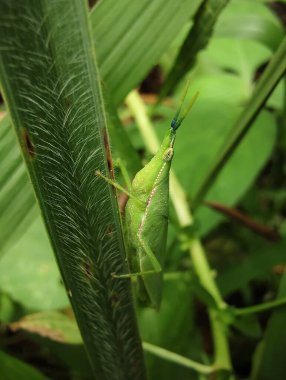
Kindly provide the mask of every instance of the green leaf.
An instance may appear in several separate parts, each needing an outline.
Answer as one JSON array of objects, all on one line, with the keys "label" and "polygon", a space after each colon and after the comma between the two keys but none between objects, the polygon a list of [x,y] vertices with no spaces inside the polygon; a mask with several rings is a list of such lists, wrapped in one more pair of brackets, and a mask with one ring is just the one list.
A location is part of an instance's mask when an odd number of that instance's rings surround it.
[{"label": "green leaf", "polygon": [[80,345],[66,344],[59,343],[45,338],[41,338],[40,336],[30,335],[29,337],[33,339],[38,344],[42,344],[45,349],[48,348],[52,355],[54,355],[62,361],[70,371],[72,377],[72,373],[76,375],[74,376],[80,380],[93,380],[94,378],[90,364],[83,344]]},{"label": "green leaf", "polygon": [[20,3],[15,0],[3,0],[0,6],[0,43],[1,49],[0,72],[2,89],[29,171],[50,238],[81,332],[92,367],[98,379],[146,379],[141,346],[133,308],[129,281],[113,279],[111,272],[126,273],[127,269],[119,214],[113,188],[94,174],[97,169],[108,174],[108,168],[103,134],[106,127],[99,75],[95,64],[93,47],[89,31],[86,3],[75,0],[51,1],[26,0]]},{"label": "green leaf", "polygon": [[286,241],[284,237],[280,242],[273,244],[266,244],[265,248],[251,253],[246,258],[239,260],[236,264],[224,269],[223,272],[218,274],[217,282],[222,293],[225,296],[230,293],[246,286],[250,281],[261,277],[270,273],[270,271],[273,266],[286,263],[285,251],[286,249]]},{"label": "green leaf", "polygon": [[230,2],[229,4],[222,13],[218,22],[215,27],[214,37],[225,37],[232,40],[237,39],[251,39],[261,43],[267,47],[272,51],[275,51],[283,38],[284,34],[282,26],[278,20],[267,5],[243,0]]},{"label": "green leaf", "polygon": [[100,72],[115,103],[120,104],[131,89],[138,85],[152,67],[185,24],[192,17],[202,0],[158,0],[154,1],[144,0],[139,1],[127,0],[122,0],[115,5],[113,0],[105,0],[96,5],[90,15],[92,30]]},{"label": "green leaf", "polygon": [[234,74],[232,76],[238,76],[241,81],[240,85],[242,88],[244,97],[240,100],[243,101],[248,100],[252,94],[254,84],[253,82],[257,69],[271,58],[271,52],[265,46],[253,41],[233,40],[226,38],[214,39],[209,44],[207,51],[203,52],[201,56],[202,61],[208,63],[208,65],[213,65],[212,70],[228,71]]},{"label": "green leaf", "polygon": [[0,291],[0,324],[1,322],[6,323],[8,323],[19,318],[23,313],[23,311],[21,305],[13,301],[9,295],[4,293]]},{"label": "green leaf", "polygon": [[[164,292],[160,312],[149,308],[138,308],[138,316],[140,329],[143,341],[152,343],[178,353],[185,356],[190,355],[194,360],[201,361],[199,333],[195,327],[194,322],[194,309],[192,303],[192,294],[188,282],[171,280],[164,282]],[[171,380],[175,378],[183,378],[197,379],[192,376],[191,371],[169,362],[165,362],[162,366],[162,360],[153,355],[147,354],[146,359],[147,361],[149,374],[151,379],[162,379]],[[190,339],[192,343],[190,346]]]},{"label": "green leaf", "polygon": [[[151,4],[148,0],[137,2],[130,0],[122,0],[115,5],[112,0],[105,0],[96,5],[90,14],[90,18],[100,72],[103,77],[105,94],[108,111],[108,129],[111,137],[112,147],[124,161],[132,176],[140,169],[140,163],[125,136],[114,109],[113,102],[120,103],[128,92],[141,81],[175,37],[178,32],[195,12],[201,1],[181,0],[176,2],[161,0]],[[23,225],[22,233],[36,216],[31,213],[34,206],[33,195],[25,175],[19,187],[24,189],[17,197],[18,203],[13,202],[13,210],[9,211],[11,218],[7,224],[7,215],[4,214],[6,222],[3,222],[3,240],[16,241],[21,232],[17,235],[16,227]],[[12,205],[7,196],[3,197],[3,203]],[[1,160],[1,170],[7,164]],[[156,44],[154,44],[154,33],[157,33]],[[9,172],[11,178],[14,172],[11,168]],[[163,13],[158,11],[161,7],[165,9]],[[21,162],[20,154],[16,158]],[[0,245],[4,252],[5,245]],[[25,219],[29,213],[30,219]],[[165,33],[159,32],[163,29]]]},{"label": "green leaf", "polygon": [[73,344],[81,344],[82,342],[81,336],[77,325],[75,320],[62,313],[54,311],[49,311],[51,312],[39,313],[28,315],[21,319],[9,325],[9,327],[12,331],[16,331],[21,330],[31,333],[40,335],[40,336],[60,343]]},{"label": "green leaf", "polygon": [[[252,128],[229,160],[222,169],[206,198],[214,201],[221,202],[227,205],[233,205],[237,203],[242,196],[250,187],[257,177],[271,155],[275,143],[276,133],[275,119],[269,112],[262,112],[253,124]],[[203,205],[197,209],[195,214],[200,225],[199,234],[204,235],[217,225],[225,217]]]},{"label": "green leaf", "polygon": [[[161,98],[167,93],[172,91],[181,79],[193,66],[196,61],[197,54],[206,47],[207,43],[210,42],[207,55],[214,49],[214,57],[227,66],[230,59],[236,65],[240,63],[243,56],[235,54],[237,49],[238,44],[244,48],[247,44],[245,39],[256,41],[273,51],[277,49],[284,36],[283,29],[278,20],[264,4],[251,3],[246,1],[241,1],[229,2],[224,0],[222,1],[207,1],[202,4],[195,17],[195,21],[190,30],[178,54],[175,62],[167,77],[161,92]],[[259,51],[259,46],[256,48],[255,44],[249,44],[250,48],[252,47]],[[222,41],[226,45],[219,49],[218,48]],[[249,55],[255,58],[260,56],[252,53]],[[200,56],[200,60],[204,59],[205,52]],[[212,33],[214,28],[214,37],[209,41]],[[244,40],[242,44],[237,39]],[[248,67],[244,64],[243,68]]]},{"label": "green leaf", "polygon": [[[262,351],[260,354],[259,360],[256,364],[257,367],[251,378],[253,380],[261,380],[284,379],[286,368],[285,356],[286,344],[286,332],[285,328],[286,310],[284,306],[273,311],[272,315],[268,322],[263,341]],[[281,282],[277,298],[281,298],[286,296],[286,275],[284,272]]]},{"label": "green leaf", "polygon": [[233,326],[239,331],[245,335],[254,338],[260,338],[262,335],[262,330],[256,316],[254,315],[249,315],[241,317],[235,318],[233,322]]},{"label": "green leaf", "polygon": [[160,99],[173,91],[183,77],[195,64],[198,53],[206,47],[213,32],[214,26],[222,10],[230,0],[204,0],[195,16],[193,24],[184,42],[181,47],[174,64],[169,73],[165,81],[161,92]]},{"label": "green leaf", "polygon": [[0,256],[12,246],[26,229],[35,217],[36,213],[35,200],[29,180],[27,175],[25,166],[21,156],[19,148],[16,142],[16,137],[14,132],[11,128],[9,117],[5,115],[0,121],[0,186],[1,190],[0,195],[0,229],[1,233],[0,238]]},{"label": "green leaf", "polygon": [[21,380],[48,380],[48,378],[35,369],[29,365],[7,354],[0,350],[0,372],[1,380],[16,380],[14,379]]},{"label": "green leaf", "polygon": [[0,289],[6,293],[14,300],[24,306],[27,310],[34,311],[48,310],[67,307],[69,304],[60,276],[47,235],[40,217],[38,217],[19,241],[9,250],[9,254],[5,255],[0,262]]},{"label": "green leaf", "polygon": [[270,62],[257,84],[255,88],[252,96],[240,115],[233,127],[229,135],[226,139],[217,158],[215,160],[196,194],[194,201],[194,208],[202,200],[214,182],[221,170],[224,166],[244,137],[251,126],[254,125],[253,121],[254,121],[261,109],[284,73],[286,69],[286,37],[285,37]]},{"label": "green leaf", "polygon": [[270,108],[276,109],[282,112],[283,112],[284,106],[284,99],[285,85],[285,81],[281,80],[271,95],[267,102],[267,106]]},{"label": "green leaf", "polygon": [[70,372],[76,372],[80,379],[93,379],[92,371],[82,341],[77,324],[73,316],[68,316],[62,313],[54,311],[45,312],[27,315],[27,316],[9,325],[9,329],[15,332],[20,331],[24,332],[29,339],[37,343],[37,345],[42,346],[45,351],[48,349],[50,354],[58,358],[64,363],[65,363]]},{"label": "green leaf", "polygon": [[200,284],[198,279],[195,278],[191,280],[190,289],[193,295],[194,295],[203,303],[209,308],[217,309],[217,305],[216,301],[210,293]]}]

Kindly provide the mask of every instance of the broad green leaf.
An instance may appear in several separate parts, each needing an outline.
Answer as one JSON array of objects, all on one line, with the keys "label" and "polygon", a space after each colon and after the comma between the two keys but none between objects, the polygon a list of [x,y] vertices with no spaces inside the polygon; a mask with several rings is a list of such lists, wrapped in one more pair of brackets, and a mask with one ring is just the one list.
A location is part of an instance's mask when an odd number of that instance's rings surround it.
[{"label": "broad green leaf", "polygon": [[37,217],[33,223],[20,240],[9,250],[9,254],[4,256],[0,262],[0,290],[10,295],[11,298],[24,306],[27,310],[36,311],[47,310],[67,307],[69,304],[60,276],[47,235],[40,217]]},{"label": "broad green leaf", "polygon": [[262,330],[256,316],[254,315],[246,315],[248,316],[239,317],[234,320],[233,325],[236,329],[245,335],[250,337],[253,338],[261,338],[262,334]]},{"label": "broad green leaf", "polygon": [[214,70],[217,66],[220,70],[232,72],[234,75],[239,77],[244,88],[245,94],[248,98],[252,93],[254,84],[253,81],[257,69],[271,58],[271,52],[264,46],[253,41],[233,40],[226,38],[216,38],[211,41],[206,52],[202,53],[201,59],[215,66]]},{"label": "broad green leaf", "polygon": [[[286,307],[282,307],[273,311],[272,315],[268,322],[259,357],[258,363],[256,363],[256,368],[250,379],[252,380],[261,380],[284,379],[286,368],[285,356],[286,344],[286,332],[285,327]],[[286,297],[286,276],[284,272],[277,298]]]},{"label": "broad green leaf", "polygon": [[[110,110],[108,120],[113,151],[123,159],[125,155],[130,158],[128,162],[125,162],[130,170],[130,174],[134,175],[135,170],[140,168],[138,159],[130,150],[130,146],[118,123],[117,117],[111,105],[113,101],[120,103],[128,92],[141,81],[176,36],[179,31],[195,12],[201,1],[181,0],[175,2],[162,0],[157,1],[151,4],[149,0],[139,1],[125,0],[117,2],[115,7],[113,0],[104,0],[95,6],[90,15],[98,62],[103,81],[104,89],[107,96],[107,104]],[[13,201],[13,205],[9,202],[9,198],[3,196],[3,202],[10,205],[13,210],[9,210],[10,220],[6,214],[0,214],[7,220],[3,225],[3,233],[1,239],[16,241],[18,236],[15,227],[22,225],[17,220],[22,221],[23,232],[35,217],[31,212],[34,206],[33,195],[25,174],[21,180],[19,172],[16,176],[21,181],[22,195],[25,191],[25,199],[20,194],[17,199],[22,199],[22,205]],[[15,171],[11,169],[6,172],[12,176]],[[157,33],[156,42],[154,45],[154,33]],[[7,164],[1,160],[1,168]],[[19,154],[14,157],[21,162]],[[5,246],[0,245],[4,252]],[[162,7],[164,12],[158,11]],[[26,218],[29,213],[30,219]],[[132,33],[129,32],[132,27]]]},{"label": "broad green leaf", "polygon": [[0,248],[0,256],[12,246],[26,229],[35,217],[36,213],[35,200],[29,180],[27,175],[25,166],[18,147],[15,134],[11,127],[10,121],[7,115],[0,120],[0,186],[1,190],[0,195]]},{"label": "broad green leaf", "polygon": [[[255,41],[239,40],[234,40],[226,37],[220,38],[213,38],[209,45],[207,50],[201,54],[200,66],[204,71],[194,82],[200,90],[202,96],[205,96],[204,92],[207,92],[207,97],[215,97],[217,90],[219,98],[225,87],[225,79],[220,81],[221,84],[215,83],[207,88],[199,87],[197,83],[201,84],[201,81],[209,80],[210,77],[215,78],[219,75],[225,75],[225,70],[232,73],[232,77],[241,81],[240,85],[242,96],[240,100],[241,103],[249,99],[254,89],[254,79],[258,70],[271,58],[271,52],[269,49]],[[269,106],[282,109],[283,105],[283,84],[281,80],[271,95],[267,103]],[[225,98],[233,99],[229,90],[225,94]],[[223,73],[217,73],[217,70],[223,71]]]},{"label": "broad green leaf", "polygon": [[[62,313],[56,312],[45,312],[28,315],[8,326],[13,331],[21,330],[29,334],[33,334],[34,337],[45,338],[44,343],[55,353],[65,360],[65,355],[61,352],[65,350],[71,355],[77,350],[79,356],[83,355],[79,346],[82,342],[78,328],[74,319]],[[172,301],[170,305],[170,295],[174,301],[178,302],[181,297],[185,299],[190,297],[191,292],[189,287],[181,284],[176,284],[175,288],[172,284],[166,284],[167,292],[160,315],[152,310],[143,310],[139,311],[140,318],[147,313],[149,316],[148,320],[149,328],[143,331],[152,330],[151,323],[156,327],[158,322],[162,322],[162,318],[167,323],[168,314],[172,312]],[[182,322],[188,322],[186,318],[180,319],[177,313],[177,320],[176,324],[179,328],[183,328]],[[184,317],[184,312],[190,308],[190,302],[187,302],[181,313],[181,317]],[[162,331],[162,326],[156,330],[159,342],[164,337],[159,335]],[[158,359],[151,354],[150,362],[158,363]],[[78,364],[78,357],[73,359],[72,367],[74,368],[75,362]],[[187,347],[188,339],[185,339],[184,345],[180,344],[180,347]],[[170,372],[178,375],[178,367],[174,366],[175,372]],[[168,378],[170,368],[166,373],[164,378]],[[189,372],[182,368],[180,373]],[[37,343],[41,343],[41,339],[36,339]],[[79,368],[82,372],[85,368],[80,366]],[[175,343],[175,335],[172,339]],[[164,339],[165,344],[169,340]],[[153,332],[152,335],[152,340],[154,340]],[[173,331],[177,333],[177,328]],[[172,368],[172,364],[167,366]],[[152,371],[156,371],[154,366]],[[61,346],[61,351],[59,349]]]},{"label": "broad green leaf", "polygon": [[154,1],[146,0],[135,1],[131,0],[122,0],[114,4],[114,0],[104,0],[95,6],[90,16],[93,35],[100,72],[115,103],[120,104],[131,89],[138,85],[152,67],[159,59],[162,54],[184,25],[194,14],[202,0],[158,0]]},{"label": "broad green leaf", "polygon": [[76,372],[78,377],[82,379],[90,380],[94,378],[89,364],[76,321],[73,316],[68,316],[62,313],[54,311],[49,311],[47,312],[38,313],[28,315],[21,319],[9,325],[9,329],[15,332],[20,331],[25,332],[29,339],[36,341],[37,345],[42,346],[46,350],[48,349],[51,355],[57,357],[64,363],[65,363],[70,372]]},{"label": "broad green leaf", "polygon": [[269,48],[270,50],[275,51],[278,47],[284,35],[283,28],[274,14],[266,4],[245,0],[240,0],[236,1],[231,1],[227,7],[223,11],[215,28],[214,37],[226,37],[232,40],[235,39],[251,39],[261,43]]},{"label": "broad green leaf", "polygon": [[267,106],[274,109],[281,110],[281,112],[283,112],[284,106],[284,99],[285,85],[285,81],[281,80],[269,98],[267,102]]},{"label": "broad green leaf", "polygon": [[98,379],[120,380],[124,379],[146,379],[141,346],[136,324],[129,280],[115,280],[110,273],[127,273],[127,268],[119,214],[113,188],[95,174],[96,169],[108,174],[107,151],[103,136],[106,126],[105,115],[98,71],[95,63],[86,3],[75,0],[49,1],[24,0],[20,3],[15,0],[2,0],[0,6],[0,43],[1,53],[0,68],[1,88],[20,143],[64,282],[70,298],[93,370]]},{"label": "broad green leaf", "polygon": [[0,324],[1,322],[6,323],[8,323],[17,319],[22,315],[23,315],[23,310],[22,306],[18,303],[12,300],[12,299],[7,293],[3,293],[0,288]]},{"label": "broad green leaf", "polygon": [[[151,343],[201,362],[200,351],[201,344],[199,334],[194,325],[194,312],[192,294],[188,282],[171,280],[164,283],[164,290],[162,303],[159,313],[155,310],[148,308],[138,308],[139,325],[143,341]],[[146,356],[150,378],[153,379],[160,379],[171,380],[175,378],[197,379],[197,375],[192,371],[179,366],[170,362],[163,361],[159,358],[153,355],[147,353]]]},{"label": "broad green leaf", "polygon": [[[202,102],[207,103],[217,103],[220,109],[226,107],[230,105],[231,107],[242,104],[248,99],[249,93],[246,93],[244,83],[238,75],[234,75],[219,71],[214,74],[206,73],[200,76],[193,80],[192,85],[193,90],[199,90],[199,97],[197,103],[198,105]],[[194,123],[192,121],[190,126],[184,126],[189,129],[191,134]]]},{"label": "broad green leaf", "polygon": [[244,138],[249,129],[255,125],[254,121],[286,70],[286,36],[277,49],[266,69],[263,73],[254,89],[253,93],[240,115],[237,119],[228,136],[222,146],[220,152],[209,170],[195,196],[194,205],[196,207],[204,197],[211,187],[222,169]]},{"label": "broad green leaf", "polygon": [[21,319],[9,325],[9,327],[14,331],[22,330],[31,333],[40,335],[40,336],[60,343],[73,344],[81,344],[82,340],[75,320],[60,312],[51,311],[49,312],[32,314],[28,315]]},{"label": "broad green leaf", "polygon": [[0,350],[0,376],[1,380],[47,380],[49,379],[31,366],[7,354]]},{"label": "broad green leaf", "polygon": [[215,309],[217,308],[217,304],[215,299],[213,297],[200,283],[198,279],[195,278],[190,281],[190,290],[193,296],[194,296],[204,304],[210,309],[212,308]]},{"label": "broad green leaf", "polygon": [[[264,4],[259,4],[243,0],[229,2],[224,0],[220,1],[216,1],[208,0],[202,5],[196,15],[194,24],[191,28],[180,50],[164,84],[161,94],[161,98],[167,93],[172,91],[181,79],[194,65],[198,53],[205,48],[210,39],[211,48],[215,44],[214,57],[227,64],[230,58],[235,64],[240,63],[242,57],[235,54],[237,39],[244,40],[242,46],[247,46],[246,38],[260,43],[272,51],[276,50],[283,38],[284,34],[282,26],[274,15]],[[227,39],[227,44],[219,52],[216,46],[221,37]],[[214,28],[215,33],[211,41],[210,38]],[[252,52],[251,56],[258,56]]]},{"label": "broad green leaf", "polygon": [[[240,106],[248,101],[252,94],[253,88],[253,78],[257,69],[271,54],[269,50],[253,41],[233,41],[225,39],[215,39],[210,44],[207,50],[201,56],[200,66],[203,72],[192,79],[192,90],[201,92],[198,101],[191,114],[178,134],[174,164],[174,168],[190,197],[191,204],[217,154],[221,151],[222,146],[239,114]],[[228,205],[236,203],[253,182],[272,152],[276,135],[275,119],[270,113],[263,113],[253,125],[255,131],[248,134],[242,146],[226,166],[208,196],[209,200],[219,200]],[[197,212],[197,218],[200,225],[200,234],[205,234],[219,222],[223,217],[205,207],[201,207]],[[165,117],[165,121],[161,123],[159,128],[163,130],[173,115],[170,111]],[[226,69],[230,70],[233,74],[225,74]],[[255,145],[257,153],[253,150]]]},{"label": "broad green leaf", "polygon": [[[262,112],[253,124],[252,128],[229,160],[219,174],[213,186],[210,190],[207,196],[207,200],[214,200],[229,205],[233,205],[237,203],[242,196],[250,187],[257,177],[271,155],[274,145],[276,137],[276,129],[274,116],[266,112]],[[200,224],[200,234],[204,235],[224,218],[216,212],[202,205],[195,214]],[[188,181],[192,182],[190,176]],[[212,159],[216,158],[213,155]]]},{"label": "broad green leaf", "polygon": [[82,380],[94,380],[94,378],[90,364],[87,357],[85,348],[84,348],[83,344],[79,345],[69,344],[62,344],[48,339],[33,335],[29,336],[39,344],[42,344],[46,349],[48,348],[52,354],[62,361],[70,371],[77,379]]},{"label": "broad green leaf", "polygon": [[286,263],[285,251],[286,249],[286,241],[284,237],[280,242],[273,244],[266,244],[265,248],[251,253],[244,258],[240,260],[234,265],[224,268],[223,272],[218,274],[217,283],[223,295],[225,296],[232,292],[243,288],[253,280],[260,278],[270,273],[271,269],[273,266]]}]

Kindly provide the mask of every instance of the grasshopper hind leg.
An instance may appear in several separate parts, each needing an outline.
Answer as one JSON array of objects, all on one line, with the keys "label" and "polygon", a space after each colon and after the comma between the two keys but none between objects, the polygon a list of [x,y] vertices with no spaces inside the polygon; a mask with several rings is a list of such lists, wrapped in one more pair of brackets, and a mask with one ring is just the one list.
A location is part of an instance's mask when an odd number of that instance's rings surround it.
[{"label": "grasshopper hind leg", "polygon": [[161,302],[163,277],[162,272],[162,268],[159,262],[149,246],[139,235],[138,237],[138,241],[141,248],[144,253],[144,256],[139,258],[139,264],[141,271],[134,273],[125,274],[119,275],[113,274],[113,277],[118,278],[129,278],[138,277],[137,290],[138,295],[143,304],[147,304],[152,307],[159,308]]},{"label": "grasshopper hind leg", "polygon": [[159,271],[153,270],[143,271],[134,273],[130,273],[126,274],[118,275],[116,273],[112,273],[112,277],[117,278],[129,278],[143,276],[147,275],[156,274],[160,273],[162,270],[160,269]]},{"label": "grasshopper hind leg", "polygon": [[151,274],[157,274],[161,272],[162,272],[162,268],[159,262],[149,246],[139,235],[138,238],[138,242],[139,242],[142,249],[145,253],[144,257],[139,259],[140,261],[140,268],[144,267],[144,262],[148,260],[149,262],[148,267],[152,267],[154,269],[151,269],[140,271],[134,273],[124,274],[120,275],[112,274],[114,278],[125,278],[143,276]]}]

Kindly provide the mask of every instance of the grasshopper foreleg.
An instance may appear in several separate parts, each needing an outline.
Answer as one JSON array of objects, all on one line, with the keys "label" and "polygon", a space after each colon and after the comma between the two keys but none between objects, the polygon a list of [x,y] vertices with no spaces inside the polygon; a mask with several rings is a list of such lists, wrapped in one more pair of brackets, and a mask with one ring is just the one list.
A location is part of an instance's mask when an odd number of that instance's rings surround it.
[{"label": "grasshopper foreleg", "polygon": [[115,181],[103,175],[100,170],[97,170],[96,173],[96,175],[100,177],[110,184],[114,187],[118,189],[120,191],[126,194],[130,197],[133,197],[131,193],[130,195],[130,192],[125,189],[125,188]]},{"label": "grasshopper foreleg", "polygon": [[114,162],[114,166],[118,167],[120,170],[123,178],[127,187],[129,192],[131,191],[132,187],[131,180],[128,173],[126,166],[123,161],[119,158],[117,158]]}]

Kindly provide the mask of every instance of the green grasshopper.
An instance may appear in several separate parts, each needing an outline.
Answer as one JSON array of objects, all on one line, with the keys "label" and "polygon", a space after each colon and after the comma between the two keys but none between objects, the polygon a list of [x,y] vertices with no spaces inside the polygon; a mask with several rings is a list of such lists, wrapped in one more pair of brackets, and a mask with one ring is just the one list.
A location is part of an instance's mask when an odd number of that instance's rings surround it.
[{"label": "green grasshopper", "polygon": [[138,295],[139,299],[145,304],[158,309],[161,303],[163,282],[162,269],[166,247],[168,223],[169,199],[169,175],[174,152],[174,144],[176,136],[176,132],[197,98],[198,93],[192,98],[190,104],[182,114],[182,107],[187,91],[187,86],[179,107],[171,123],[170,128],[163,141],[159,150],[149,163],[137,173],[131,185],[127,191],[116,182],[102,175],[100,171],[95,172],[115,187],[129,195],[129,199],[125,209],[125,221],[127,240],[128,261],[131,271],[129,274],[113,274],[113,276],[119,278],[138,277],[137,285]]}]

